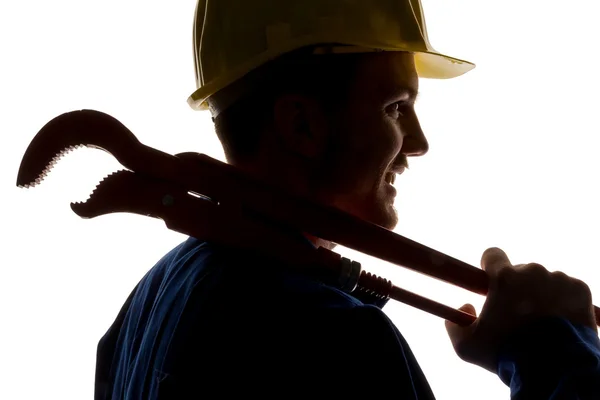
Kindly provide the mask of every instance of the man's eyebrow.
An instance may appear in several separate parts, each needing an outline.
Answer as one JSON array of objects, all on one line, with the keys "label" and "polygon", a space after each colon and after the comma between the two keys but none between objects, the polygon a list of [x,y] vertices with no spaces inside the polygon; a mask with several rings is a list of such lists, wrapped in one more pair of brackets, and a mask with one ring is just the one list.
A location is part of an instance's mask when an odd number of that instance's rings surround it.
[{"label": "man's eyebrow", "polygon": [[414,103],[418,100],[420,96],[420,92],[416,89],[411,87],[403,86],[394,86],[390,88],[390,98],[399,98],[397,99],[405,98],[410,101]]},{"label": "man's eyebrow", "polygon": [[416,102],[420,96],[420,92],[417,89],[406,87],[402,90],[407,93],[408,93],[409,99],[410,99],[414,102]]},{"label": "man's eyebrow", "polygon": [[417,91],[413,91],[413,94],[412,92],[411,97],[415,103],[418,101],[421,96],[421,92]]}]

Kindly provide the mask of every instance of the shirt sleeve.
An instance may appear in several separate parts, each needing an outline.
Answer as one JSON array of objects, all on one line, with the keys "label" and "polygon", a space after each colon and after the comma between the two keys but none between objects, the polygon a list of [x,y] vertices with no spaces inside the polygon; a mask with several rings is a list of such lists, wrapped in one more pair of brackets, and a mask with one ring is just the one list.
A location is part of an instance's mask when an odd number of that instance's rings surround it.
[{"label": "shirt sleeve", "polygon": [[594,330],[585,326],[573,324],[565,319],[548,317],[524,326],[509,340],[500,353],[498,365],[498,375],[503,382],[510,387],[512,400],[585,400],[600,399],[600,340]]}]

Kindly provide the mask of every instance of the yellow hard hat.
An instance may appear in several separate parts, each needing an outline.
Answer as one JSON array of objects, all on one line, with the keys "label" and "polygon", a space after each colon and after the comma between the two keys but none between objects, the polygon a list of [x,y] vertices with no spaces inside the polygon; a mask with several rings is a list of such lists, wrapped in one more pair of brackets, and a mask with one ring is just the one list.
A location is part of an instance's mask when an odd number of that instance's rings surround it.
[{"label": "yellow hard hat", "polygon": [[284,54],[304,47],[325,44],[336,44],[341,46],[327,48],[326,52],[404,51],[413,53],[418,76],[425,78],[453,78],[461,75],[476,67],[473,63],[444,55],[433,49],[428,39],[421,1],[415,0],[198,0],[194,22],[194,48],[197,89],[188,99],[189,106],[198,110],[208,110],[207,99],[262,65]]}]

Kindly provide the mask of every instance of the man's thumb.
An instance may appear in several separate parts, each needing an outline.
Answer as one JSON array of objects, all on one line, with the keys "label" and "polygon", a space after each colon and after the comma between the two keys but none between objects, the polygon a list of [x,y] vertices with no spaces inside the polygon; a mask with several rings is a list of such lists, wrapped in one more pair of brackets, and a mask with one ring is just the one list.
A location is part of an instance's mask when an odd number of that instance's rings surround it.
[{"label": "man's thumb", "polygon": [[[455,347],[466,338],[470,335],[471,330],[471,326],[464,327],[447,320],[445,322],[445,326],[449,336],[452,343]],[[461,311],[477,316],[476,310],[472,304],[466,304],[459,308],[460,312]]]},{"label": "man's thumb", "polygon": [[490,276],[497,276],[498,271],[503,268],[511,266],[511,263],[506,253],[501,249],[496,247],[492,247],[487,249],[483,254],[481,260],[481,266],[484,271]]}]

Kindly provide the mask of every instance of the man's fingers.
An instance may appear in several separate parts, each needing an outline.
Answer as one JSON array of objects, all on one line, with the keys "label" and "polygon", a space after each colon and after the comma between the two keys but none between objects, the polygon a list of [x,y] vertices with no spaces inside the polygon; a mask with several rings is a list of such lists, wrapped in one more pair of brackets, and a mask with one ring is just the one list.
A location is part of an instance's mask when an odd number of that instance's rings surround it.
[{"label": "man's fingers", "polygon": [[466,312],[477,317],[477,313],[474,306],[470,304],[465,304],[458,309],[461,311]]},{"label": "man's fingers", "polygon": [[[456,350],[463,341],[469,337],[471,330],[471,326],[463,327],[456,324],[450,321],[446,320],[445,322],[445,326],[450,339]],[[466,312],[477,317],[477,313],[474,307],[470,304],[466,304],[459,308],[459,310]]]},{"label": "man's fingers", "polygon": [[[459,310],[468,313],[476,317],[477,317],[477,313],[473,305],[469,304],[464,305],[457,309]],[[447,328],[464,329],[464,328],[446,319],[445,323]]]},{"label": "man's fingers", "polygon": [[492,247],[487,249],[483,254],[481,260],[481,266],[483,270],[487,272],[491,276],[497,276],[498,272],[503,268],[512,266],[512,265],[508,257],[504,251],[496,247]]}]

